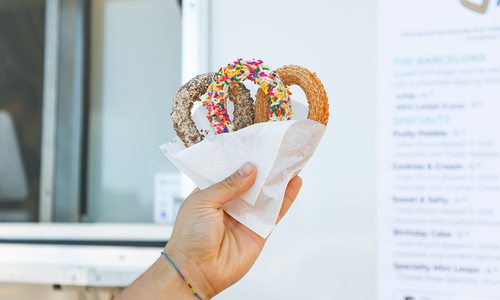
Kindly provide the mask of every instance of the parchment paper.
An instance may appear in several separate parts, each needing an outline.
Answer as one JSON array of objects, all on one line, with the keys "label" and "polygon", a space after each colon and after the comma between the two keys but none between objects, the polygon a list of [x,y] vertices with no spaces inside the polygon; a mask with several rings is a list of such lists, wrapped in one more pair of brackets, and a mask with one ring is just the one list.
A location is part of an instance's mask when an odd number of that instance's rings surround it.
[{"label": "parchment paper", "polygon": [[[312,120],[303,119],[298,120],[262,123],[253,125],[238,131],[219,135],[211,134],[201,142],[186,149],[182,142],[178,138],[159,147],[168,159],[198,186],[201,190],[221,181],[236,171],[246,162],[251,162],[257,166],[257,176],[254,185],[241,197],[226,204],[223,209],[234,218],[262,237],[267,237],[273,229],[281,207],[286,187],[289,181],[300,172],[314,152],[325,131],[326,127]],[[206,110],[201,106],[192,116],[199,129],[204,129],[213,132],[205,116]],[[304,106],[296,103],[293,110],[304,110]]]}]

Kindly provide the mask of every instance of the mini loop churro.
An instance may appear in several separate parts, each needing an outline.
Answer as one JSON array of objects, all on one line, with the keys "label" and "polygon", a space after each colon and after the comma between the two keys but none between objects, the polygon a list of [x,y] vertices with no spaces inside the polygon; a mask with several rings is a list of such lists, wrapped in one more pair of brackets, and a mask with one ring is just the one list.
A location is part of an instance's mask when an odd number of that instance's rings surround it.
[{"label": "mini loop churro", "polygon": [[292,115],[289,97],[290,93],[288,89],[274,71],[270,70],[261,60],[246,60],[238,59],[233,64],[229,64],[215,73],[213,80],[208,89],[208,95],[203,105],[208,109],[208,118],[216,133],[219,134],[234,131],[241,128],[236,124],[236,114],[234,125],[231,121],[228,114],[226,104],[226,98],[232,89],[243,81],[248,79],[254,83],[259,85],[262,92],[266,97],[267,108],[266,113],[268,120],[275,121],[287,120],[291,119]]},{"label": "mini loop churro", "polygon": [[[304,67],[293,65],[289,65],[279,68],[276,72],[286,86],[297,85],[304,91],[309,105],[308,119],[314,120],[326,126],[329,119],[329,108],[328,97],[323,85],[316,75]],[[270,120],[268,114],[268,104],[266,97],[265,91],[258,89],[256,98],[255,117],[256,123],[266,122]]]},{"label": "mini loop churro", "polygon": [[[173,99],[173,107],[171,115],[173,126],[178,136],[187,148],[202,141],[204,136],[197,128],[191,116],[191,111],[195,101],[201,101],[200,97],[205,94],[214,76],[213,72],[199,75],[195,77],[181,87]],[[252,125],[254,120],[254,102],[248,89],[242,84],[236,84],[229,93],[229,97],[234,104],[234,124],[239,128],[243,128]]]}]

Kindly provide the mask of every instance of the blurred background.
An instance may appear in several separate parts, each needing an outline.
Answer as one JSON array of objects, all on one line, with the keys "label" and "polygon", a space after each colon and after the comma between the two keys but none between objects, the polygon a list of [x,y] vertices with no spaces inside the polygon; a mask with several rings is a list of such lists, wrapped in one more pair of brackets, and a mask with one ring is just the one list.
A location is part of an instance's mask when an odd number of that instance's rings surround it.
[{"label": "blurred background", "polygon": [[[175,138],[169,115],[172,99],[180,85],[197,74],[217,69],[237,58],[258,58],[273,67],[297,63],[317,73],[330,96],[330,124],[317,151],[301,174],[305,183],[297,202],[274,232],[261,257],[247,276],[216,299],[285,299],[476,300],[500,299],[500,183],[500,118],[500,2],[484,0],[410,1],[265,0],[243,1],[215,0],[1,0],[0,13],[0,299],[111,299],[151,264],[170,235],[176,212],[192,185],[160,152],[158,146]],[[306,102],[303,92],[297,87],[291,87],[295,100]]]}]

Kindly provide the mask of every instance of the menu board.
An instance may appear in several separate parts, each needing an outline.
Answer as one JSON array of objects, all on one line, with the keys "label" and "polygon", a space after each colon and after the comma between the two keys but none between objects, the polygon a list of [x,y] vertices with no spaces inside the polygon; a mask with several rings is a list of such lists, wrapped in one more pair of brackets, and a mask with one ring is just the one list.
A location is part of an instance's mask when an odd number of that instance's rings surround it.
[{"label": "menu board", "polygon": [[378,264],[378,295],[380,300],[484,300],[500,299],[500,1],[456,0],[437,1],[433,0],[379,0],[379,6],[378,93],[377,150]]}]

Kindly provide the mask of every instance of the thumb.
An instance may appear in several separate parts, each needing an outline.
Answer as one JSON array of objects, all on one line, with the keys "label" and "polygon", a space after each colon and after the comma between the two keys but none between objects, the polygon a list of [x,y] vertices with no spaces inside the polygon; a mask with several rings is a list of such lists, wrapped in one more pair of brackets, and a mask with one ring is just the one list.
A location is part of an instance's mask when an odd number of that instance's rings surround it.
[{"label": "thumb", "polygon": [[247,162],[237,171],[221,182],[213,185],[197,193],[197,200],[207,204],[207,203],[214,208],[221,208],[226,203],[237,198],[246,192],[254,183],[256,176],[256,167],[251,163]]}]

